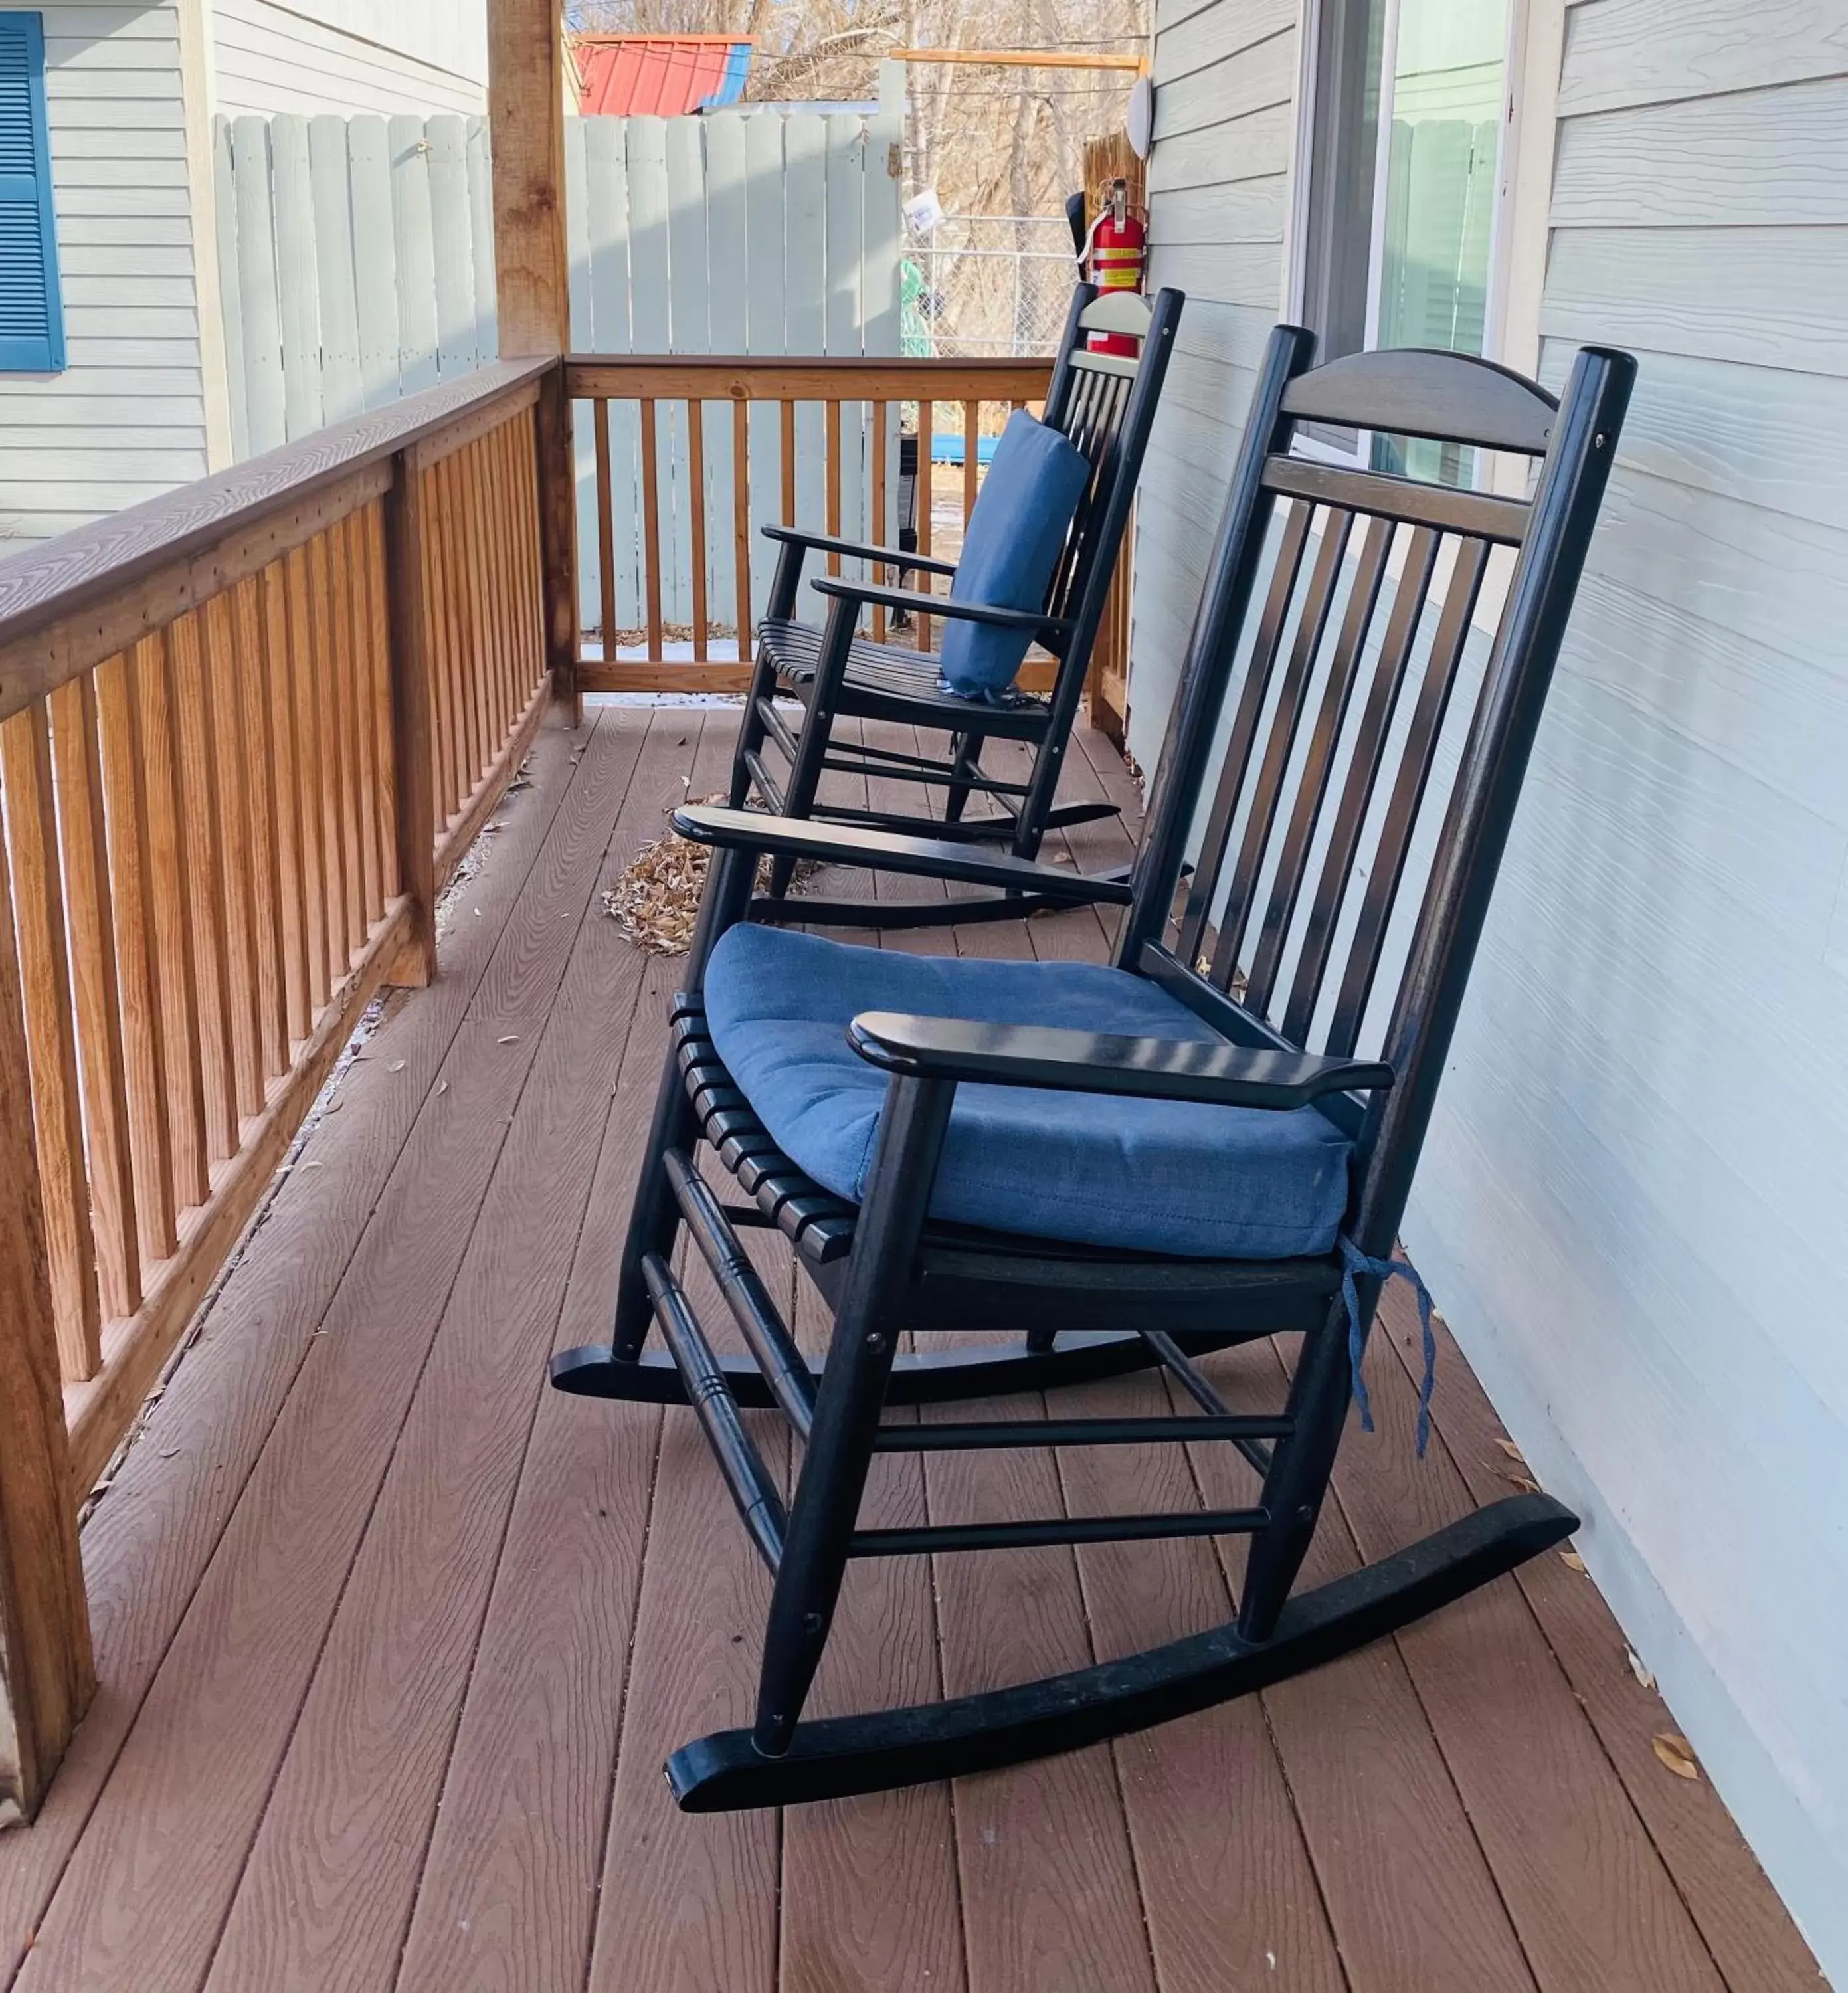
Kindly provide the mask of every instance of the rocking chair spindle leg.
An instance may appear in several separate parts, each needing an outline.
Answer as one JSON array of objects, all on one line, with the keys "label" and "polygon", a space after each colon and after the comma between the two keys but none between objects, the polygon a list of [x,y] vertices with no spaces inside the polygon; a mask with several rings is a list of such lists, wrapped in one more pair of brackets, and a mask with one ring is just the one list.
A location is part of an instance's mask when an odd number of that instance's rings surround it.
[{"label": "rocking chair spindle leg", "polygon": [[949,786],[944,806],[944,819],[947,824],[961,822],[972,789],[972,778],[979,771],[979,758],[987,737],[978,733],[965,733],[954,736],[952,750],[953,778]]},{"label": "rocking chair spindle leg", "polygon": [[679,1209],[664,1164],[668,1151],[688,1147],[698,1133],[697,1119],[671,1048],[663,1071],[620,1272],[612,1342],[613,1353],[619,1361],[634,1363],[640,1355],[654,1321],[653,1307],[643,1264],[652,1255],[669,1260],[680,1220]]},{"label": "rocking chair spindle leg", "polygon": [[787,1752],[825,1646],[846,1564],[896,1351],[889,1301],[910,1276],[955,1090],[954,1082],[906,1078],[893,1080],[881,1118],[876,1157],[833,1328],[772,1597],[764,1645],[753,1738],[757,1751],[772,1758]]},{"label": "rocking chair spindle leg", "polygon": [[760,644],[749,685],[735,748],[728,794],[728,805],[735,808],[746,805],[754,781],[750,758],[761,749],[767,730],[760,710],[760,702],[772,700],[777,689],[774,665],[766,646]]},{"label": "rocking chair spindle leg", "polygon": [[[1286,1409],[1294,1430],[1274,1448],[1260,1501],[1274,1520],[1252,1537],[1236,1627],[1241,1637],[1255,1644],[1270,1639],[1312,1540],[1346,1421],[1352,1389],[1344,1307],[1337,1295],[1321,1328],[1303,1340]],[[1371,1313],[1371,1296],[1362,1302]]]},{"label": "rocking chair spindle leg", "polygon": [[[783,815],[804,820],[811,815],[831,739],[835,709],[853,638],[856,604],[838,599],[831,604],[786,791]],[[785,897],[797,863],[794,856],[778,855],[772,860],[769,888],[772,899]]]}]

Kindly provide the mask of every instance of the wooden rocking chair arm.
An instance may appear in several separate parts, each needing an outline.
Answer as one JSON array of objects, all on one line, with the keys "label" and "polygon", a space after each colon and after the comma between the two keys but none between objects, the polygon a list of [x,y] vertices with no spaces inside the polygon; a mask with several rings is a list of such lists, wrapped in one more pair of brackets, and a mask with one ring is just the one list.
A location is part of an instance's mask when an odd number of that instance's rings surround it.
[{"label": "wooden rocking chair arm", "polygon": [[772,816],[763,812],[709,805],[685,805],[675,811],[671,821],[678,834],[706,845],[750,847],[770,854],[972,884],[1071,904],[1129,904],[1132,890],[1123,880],[1088,876],[1068,868],[1020,859],[963,843],[931,839],[840,824]]},{"label": "wooden rocking chair arm", "polygon": [[859,1055],[885,1071],[902,1075],[1287,1111],[1305,1106],[1330,1092],[1378,1090],[1392,1085],[1394,1073],[1389,1065],[1224,1043],[1103,1034],[1075,1030],[999,1024],[869,1011],[852,1020],[848,1038]]},{"label": "wooden rocking chair arm", "polygon": [[767,523],[759,528],[765,537],[777,542],[799,545],[826,554],[876,561],[893,567],[953,576],[957,564],[927,555],[815,532],[800,528]]},{"label": "wooden rocking chair arm", "polygon": [[900,589],[844,577],[815,577],[810,584],[815,590],[835,599],[858,603],[875,603],[924,615],[972,620],[994,626],[1026,630],[1041,638],[1063,636],[1071,628],[1071,620],[1034,610],[1023,610],[1000,605],[958,600],[924,591]]}]

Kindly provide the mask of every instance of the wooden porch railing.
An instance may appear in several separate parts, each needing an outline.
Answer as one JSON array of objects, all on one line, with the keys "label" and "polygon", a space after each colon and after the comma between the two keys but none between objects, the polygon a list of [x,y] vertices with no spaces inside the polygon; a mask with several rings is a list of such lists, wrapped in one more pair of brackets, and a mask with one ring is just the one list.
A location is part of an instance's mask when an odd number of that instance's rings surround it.
[{"label": "wooden porch railing", "polygon": [[88,1694],[92,1678],[75,1516],[245,1225],[360,1014],[384,983],[427,982],[435,966],[435,896],[518,766],[545,707],[547,654],[536,450],[541,388],[555,362],[503,363],[55,541],[0,567],[0,1806],[32,1812]]},{"label": "wooden porch railing", "polygon": [[[593,438],[602,650],[596,660],[580,651],[577,682],[582,690],[742,690],[748,675],[753,558],[761,524],[798,522],[798,407],[819,405],[822,513],[802,522],[836,535],[849,513],[871,522],[863,538],[896,544],[897,448],[876,442],[894,433],[893,413],[908,404],[921,443],[917,521],[919,552],[933,552],[927,438],[942,428],[962,434],[961,512],[966,521],[979,487],[979,439],[995,431],[994,414],[1044,401],[1051,364],[1045,360],[576,357],[566,361],[565,391]],[[634,408],[640,447],[640,598],[625,600],[617,582],[617,505],[610,410],[622,403]],[[668,660],[662,581],[671,538],[689,576],[691,662]],[[684,411],[671,433],[685,439],[685,461],[675,467],[678,505],[667,504],[663,422],[670,409]],[[712,659],[714,628],[747,634],[735,661]],[[715,544],[730,538],[728,600],[712,586]],[[645,658],[617,659],[613,633],[627,629],[644,634]],[[706,460],[714,430],[723,436],[729,475],[710,480]],[[914,631],[919,649],[931,648],[932,618],[918,618]],[[702,421],[700,410],[728,402],[730,422]],[[887,638],[884,609],[873,610],[869,627],[876,641]],[[727,517],[714,518],[709,487],[719,491]],[[913,574],[907,585],[927,589],[929,577]]]}]

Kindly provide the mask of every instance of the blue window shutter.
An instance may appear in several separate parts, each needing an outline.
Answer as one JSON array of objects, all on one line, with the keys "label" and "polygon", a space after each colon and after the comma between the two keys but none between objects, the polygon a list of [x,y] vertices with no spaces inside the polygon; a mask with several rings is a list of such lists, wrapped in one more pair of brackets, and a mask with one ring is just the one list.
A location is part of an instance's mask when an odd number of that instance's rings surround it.
[{"label": "blue window shutter", "polygon": [[36,13],[0,11],[0,371],[60,371],[66,364],[44,85],[44,49],[41,17]]}]

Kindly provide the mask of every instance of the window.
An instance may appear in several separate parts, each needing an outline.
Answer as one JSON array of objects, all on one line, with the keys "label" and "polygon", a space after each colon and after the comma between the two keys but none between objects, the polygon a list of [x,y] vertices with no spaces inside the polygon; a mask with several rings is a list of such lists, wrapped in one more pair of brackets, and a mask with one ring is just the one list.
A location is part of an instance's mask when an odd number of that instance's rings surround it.
[{"label": "window", "polygon": [[[1481,355],[1489,350],[1493,248],[1505,116],[1510,0],[1320,0],[1311,38],[1305,202],[1302,215],[1303,318],[1320,333],[1324,359],[1373,347],[1434,347]],[[1470,452],[1453,446],[1325,432],[1317,439],[1348,454],[1365,450],[1374,467],[1467,484],[1475,476]]]},{"label": "window", "polygon": [[37,13],[0,12],[0,371],[61,371],[65,357],[44,88],[44,51],[41,18]]}]

